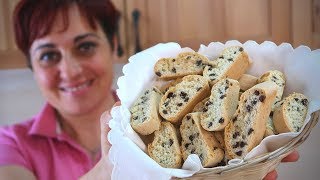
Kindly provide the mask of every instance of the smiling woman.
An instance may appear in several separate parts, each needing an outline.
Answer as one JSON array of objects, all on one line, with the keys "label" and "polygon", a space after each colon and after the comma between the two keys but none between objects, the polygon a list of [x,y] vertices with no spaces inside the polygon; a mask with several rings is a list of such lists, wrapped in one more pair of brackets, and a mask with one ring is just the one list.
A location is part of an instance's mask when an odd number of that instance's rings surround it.
[{"label": "smiling woman", "polygon": [[[100,116],[115,103],[116,98],[112,90],[113,70],[112,62],[116,55],[117,42],[115,37],[117,30],[117,21],[119,14],[110,1],[95,0],[91,1],[67,0],[44,0],[40,1],[28,0],[21,0],[16,7],[14,14],[14,24],[17,47],[26,55],[29,67],[32,69],[34,78],[43,96],[47,103],[38,115],[28,121],[10,126],[2,127],[0,131],[0,176],[9,179],[16,177],[20,179],[65,179],[76,179],[86,174],[94,177],[102,174],[106,177],[110,176],[110,170],[109,162],[106,156],[109,146],[105,138],[107,127],[106,123],[100,124]],[[104,167],[104,171],[100,171],[100,167]]]}]

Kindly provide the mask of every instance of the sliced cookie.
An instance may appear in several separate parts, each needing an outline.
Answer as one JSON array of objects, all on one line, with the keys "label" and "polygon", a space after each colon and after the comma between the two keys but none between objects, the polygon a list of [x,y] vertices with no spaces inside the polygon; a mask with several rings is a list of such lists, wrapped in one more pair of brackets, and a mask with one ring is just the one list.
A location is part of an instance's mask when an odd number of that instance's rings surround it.
[{"label": "sliced cookie", "polygon": [[202,112],[206,109],[208,108],[205,106],[205,104],[209,99],[209,97],[208,97],[204,99],[197,104],[196,105],[193,109],[192,112]]},{"label": "sliced cookie", "polygon": [[183,52],[185,53],[181,53],[175,58],[162,58],[157,61],[154,67],[154,71],[157,76],[161,79],[168,80],[170,80],[182,77],[188,75],[201,75],[203,72],[204,66],[210,63],[208,58],[196,52]]},{"label": "sliced cookie", "polygon": [[247,70],[249,68],[250,62],[247,54],[244,50],[244,48],[239,46],[234,46],[224,49],[219,57],[213,61],[215,65],[216,66],[207,66],[204,68],[203,75],[206,78],[210,81],[210,85],[214,85],[215,83],[221,79],[226,77],[238,80]]},{"label": "sliced cookie", "polygon": [[131,116],[130,123],[133,129],[137,132],[142,135],[148,135],[159,129],[161,120],[158,112],[158,108],[159,102],[162,96],[162,94],[157,88],[153,87],[144,91],[140,96],[134,103],[130,110]]},{"label": "sliced cookie", "polygon": [[223,130],[236,111],[238,105],[238,101],[240,86],[238,81],[229,78],[225,78],[220,80],[215,84],[213,86],[211,90],[211,94],[209,100],[205,104],[206,108],[201,112],[200,117],[201,121],[200,121],[203,128],[208,131],[218,131]]},{"label": "sliced cookie", "polygon": [[238,108],[233,118],[230,122],[225,128],[225,141],[226,151],[231,158],[243,158],[252,149],[260,143],[262,139],[266,129],[266,122],[269,115],[271,111],[271,107],[276,95],[277,85],[272,82],[268,81],[256,85],[246,91],[241,95]]},{"label": "sliced cookie", "polygon": [[258,78],[249,74],[244,74],[238,79],[240,80],[238,80],[240,84],[240,88],[243,92],[257,84],[257,82]]},{"label": "sliced cookie", "polygon": [[169,122],[162,122],[159,130],[155,131],[155,134],[154,139],[152,143],[148,144],[148,153],[150,157],[163,167],[168,168],[180,168],[182,164],[182,156],[178,139],[177,133],[178,133],[174,126]]},{"label": "sliced cookie", "polygon": [[274,112],[275,106],[277,103],[281,101],[285,85],[285,77],[283,73],[277,70],[271,70],[269,71],[268,71],[262,75],[261,75],[257,81],[259,83],[270,81],[275,82],[278,88],[277,87],[277,92],[275,100],[273,103],[272,107],[271,112],[267,121],[267,125],[265,135],[263,136],[268,137],[266,136],[277,134],[276,130],[275,129],[272,117]]},{"label": "sliced cookie", "polygon": [[189,75],[184,77],[183,77],[182,81],[174,86],[169,88],[169,89],[164,95],[161,99],[159,106],[159,112],[162,117],[167,120],[173,123],[180,123],[182,118],[188,113],[192,111],[192,110],[196,104],[205,98],[209,96],[210,92],[208,81],[203,77],[199,75]]},{"label": "sliced cookie", "polygon": [[206,167],[212,167],[216,165],[221,162],[224,157],[224,152],[219,143],[214,136],[212,132],[209,132],[203,129],[200,124],[199,113],[188,113],[183,119],[180,127],[181,139],[182,137],[181,145],[181,149],[184,161],[191,154],[197,154],[199,157],[203,166]]},{"label": "sliced cookie", "polygon": [[279,107],[276,108],[273,115],[273,120],[275,128],[278,133],[291,132],[299,132],[301,129],[304,123],[307,114],[309,102],[308,98],[304,95],[300,93],[292,93],[287,97],[280,103]]}]

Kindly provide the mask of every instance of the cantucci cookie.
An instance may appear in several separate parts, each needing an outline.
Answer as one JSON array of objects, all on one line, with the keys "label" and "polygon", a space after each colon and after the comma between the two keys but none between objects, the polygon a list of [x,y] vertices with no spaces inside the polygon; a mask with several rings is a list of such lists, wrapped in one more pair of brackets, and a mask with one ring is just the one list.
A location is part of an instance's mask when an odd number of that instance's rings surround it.
[{"label": "cantucci cookie", "polygon": [[154,67],[154,71],[157,76],[161,79],[170,80],[182,77],[188,75],[199,75],[203,73],[204,65],[210,64],[209,63],[209,59],[206,57],[196,52],[186,52],[178,54],[178,57],[174,58],[162,58],[157,61]]},{"label": "cantucci cookie", "polygon": [[257,81],[259,83],[270,81],[275,82],[278,88],[277,87],[277,92],[275,100],[273,103],[272,107],[271,112],[267,121],[267,125],[265,134],[264,136],[266,137],[270,135],[277,134],[277,133],[275,130],[274,124],[272,118],[275,107],[275,104],[281,101],[285,85],[285,77],[283,73],[277,70],[271,70],[261,75]]},{"label": "cantucci cookie", "polygon": [[173,125],[169,122],[162,122],[159,130],[155,131],[154,141],[150,144],[148,144],[148,153],[150,157],[163,167],[168,168],[180,168],[182,164],[182,156],[179,143],[177,136],[177,131]]},{"label": "cantucci cookie", "polygon": [[199,113],[188,113],[183,119],[180,127],[181,139],[182,137],[181,145],[181,149],[183,158],[185,161],[190,154],[197,154],[199,157],[203,166],[206,167],[212,167],[218,164],[224,157],[224,152],[221,148],[219,143],[214,136],[212,132],[209,132],[203,129],[200,124]]},{"label": "cantucci cookie", "polygon": [[299,132],[303,125],[307,114],[309,101],[305,95],[298,93],[293,93],[286,97],[275,110],[273,116],[273,120],[275,127],[275,128],[278,133],[291,132]]},{"label": "cantucci cookie", "polygon": [[158,112],[158,105],[160,100],[162,96],[162,94],[157,88],[153,87],[144,91],[142,95],[138,98],[130,109],[131,115],[130,123],[133,129],[137,132],[142,135],[148,135],[159,129],[161,120],[159,115]]},{"label": "cantucci cookie", "polygon": [[208,82],[205,78],[199,75],[191,75],[183,77],[182,81],[174,86],[169,88],[169,89],[164,95],[161,99],[159,106],[159,112],[162,117],[167,120],[173,123],[179,123],[184,116],[188,113],[191,112],[195,105],[199,102],[205,98],[209,96],[210,90]]},{"label": "cantucci cookie", "polygon": [[240,88],[243,92],[257,84],[257,82],[258,78],[249,74],[243,74],[239,79]]},{"label": "cantucci cookie", "polygon": [[215,65],[213,66],[207,66],[204,68],[203,75],[206,78],[210,81],[210,85],[214,84],[221,79],[226,77],[238,80],[247,70],[249,68],[250,62],[247,54],[244,50],[243,47],[237,46],[233,46],[225,49],[224,49],[219,57],[213,61]]},{"label": "cantucci cookie", "polygon": [[206,107],[200,115],[201,123],[203,128],[208,131],[216,131],[223,130],[230,120],[234,114],[238,105],[239,92],[240,88],[238,80],[228,79],[230,78],[225,78],[220,80],[215,84],[213,86],[211,90],[211,94],[209,100],[205,104]]},{"label": "cantucci cookie", "polygon": [[233,118],[225,128],[225,141],[226,151],[231,158],[242,158],[253,148],[260,143],[262,139],[266,129],[266,122],[271,110],[272,103],[273,103],[275,98],[277,89],[277,85],[271,81],[267,81],[256,85],[246,91],[241,95],[238,108]]}]

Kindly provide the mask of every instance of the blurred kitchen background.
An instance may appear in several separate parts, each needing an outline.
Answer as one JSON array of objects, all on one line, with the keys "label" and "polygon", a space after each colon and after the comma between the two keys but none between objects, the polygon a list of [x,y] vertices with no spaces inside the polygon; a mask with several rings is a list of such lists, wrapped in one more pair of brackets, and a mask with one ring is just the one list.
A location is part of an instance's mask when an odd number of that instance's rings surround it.
[{"label": "blurred kitchen background", "polygon": [[[137,52],[162,42],[177,42],[183,47],[192,47],[196,52],[201,44],[207,45],[211,42],[216,41],[224,42],[228,40],[235,39],[243,43],[248,40],[254,40],[260,43],[267,40],[274,42],[278,45],[284,42],[290,43],[295,48],[301,45],[309,46],[312,50],[320,48],[320,0],[112,0],[122,14],[120,21],[119,42],[120,42],[119,57],[115,62],[115,81],[121,74],[121,69],[129,57]],[[0,0],[0,125],[10,124],[24,120],[37,113],[44,102],[33,79],[32,73],[26,66],[23,55],[17,49],[14,42],[12,23],[12,12],[18,0]],[[299,147],[300,159],[297,163],[281,164],[278,168],[280,180],[319,179],[320,151],[320,126],[318,123],[307,140]],[[113,88],[117,88],[115,82]]]}]

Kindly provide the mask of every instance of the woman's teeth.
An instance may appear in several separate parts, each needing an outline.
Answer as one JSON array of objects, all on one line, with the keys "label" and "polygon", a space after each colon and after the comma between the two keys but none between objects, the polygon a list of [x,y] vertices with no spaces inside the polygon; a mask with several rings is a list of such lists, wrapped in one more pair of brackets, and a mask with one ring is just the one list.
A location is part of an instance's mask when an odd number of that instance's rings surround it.
[{"label": "woman's teeth", "polygon": [[89,84],[89,82],[88,82],[86,83],[85,83],[81,85],[74,87],[68,88],[64,88],[65,91],[70,92],[74,92],[82,89],[88,86]]}]

